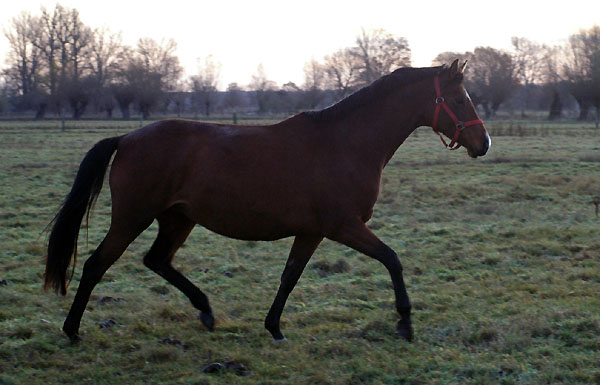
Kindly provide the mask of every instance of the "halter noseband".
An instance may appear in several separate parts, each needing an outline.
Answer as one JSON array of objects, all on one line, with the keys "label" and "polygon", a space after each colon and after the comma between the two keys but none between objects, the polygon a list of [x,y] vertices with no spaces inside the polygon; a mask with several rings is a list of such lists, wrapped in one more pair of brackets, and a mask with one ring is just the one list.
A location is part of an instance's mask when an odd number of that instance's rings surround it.
[{"label": "halter noseband", "polygon": [[[450,150],[456,150],[462,146],[457,141],[463,129],[467,127],[483,123],[482,119],[478,119],[465,122],[460,121],[445,102],[445,100],[441,93],[439,82],[439,76],[437,73],[434,78],[434,84],[436,95],[435,103],[436,103],[432,126],[434,132],[438,134],[444,146]],[[442,135],[437,129],[437,123],[441,107],[443,107],[455,124],[456,128],[454,135],[450,143],[448,145],[442,136]]]}]

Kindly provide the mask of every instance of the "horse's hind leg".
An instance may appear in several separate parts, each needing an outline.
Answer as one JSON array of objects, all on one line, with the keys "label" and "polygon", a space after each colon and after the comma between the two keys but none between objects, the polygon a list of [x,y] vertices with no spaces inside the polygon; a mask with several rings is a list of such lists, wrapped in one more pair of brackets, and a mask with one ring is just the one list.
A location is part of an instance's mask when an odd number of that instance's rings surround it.
[{"label": "horse's hind leg", "polygon": [[159,230],[158,235],[151,248],[144,258],[144,264],[177,288],[188,297],[194,307],[201,311],[200,318],[203,324],[211,331],[214,326],[214,319],[210,305],[207,296],[197,287],[171,265],[175,253],[184,242],[193,228],[195,223],[174,209],[171,209],[158,216]]},{"label": "horse's hind leg", "polygon": [[81,319],[90,297],[92,291],[107,270],[122,254],[130,243],[144,230],[148,227],[151,222],[135,227],[121,227],[112,225],[104,239],[89,259],[85,262],[82,275],[79,286],[72,305],[63,326],[63,330],[72,341],[79,341],[79,336],[78,332]]}]

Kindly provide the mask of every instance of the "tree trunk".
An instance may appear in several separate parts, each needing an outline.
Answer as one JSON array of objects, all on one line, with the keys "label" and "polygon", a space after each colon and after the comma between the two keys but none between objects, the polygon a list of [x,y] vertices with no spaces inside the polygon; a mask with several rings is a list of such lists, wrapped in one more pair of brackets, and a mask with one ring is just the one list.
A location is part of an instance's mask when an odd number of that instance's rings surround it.
[{"label": "tree trunk", "polygon": [[578,118],[579,121],[583,121],[587,120],[588,115],[589,111],[589,106],[585,103],[581,103],[579,104],[580,108],[580,112]]},{"label": "tree trunk", "polygon": [[35,118],[36,120],[40,120],[44,118],[45,116],[47,105],[47,104],[43,103],[45,104],[39,104],[37,108]]},{"label": "tree trunk", "polygon": [[129,103],[125,104],[126,103],[119,103],[119,107],[121,111],[123,119],[128,120],[130,119],[130,112]]},{"label": "tree trunk", "polygon": [[553,120],[560,119],[562,115],[562,102],[561,102],[559,93],[556,91],[553,92],[553,97],[548,117],[549,120]]},{"label": "tree trunk", "polygon": [[589,111],[589,104],[584,98],[580,97],[575,97],[575,99],[578,104],[580,112],[577,120],[582,121],[588,120],[587,119]]}]

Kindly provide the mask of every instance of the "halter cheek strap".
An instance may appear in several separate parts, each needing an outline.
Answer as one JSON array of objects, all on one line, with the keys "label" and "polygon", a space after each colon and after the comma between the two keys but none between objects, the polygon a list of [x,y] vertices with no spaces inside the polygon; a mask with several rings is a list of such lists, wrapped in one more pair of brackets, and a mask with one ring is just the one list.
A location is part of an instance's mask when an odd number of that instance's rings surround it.
[{"label": "halter cheek strap", "polygon": [[[467,127],[484,123],[481,119],[472,120],[465,122],[460,121],[445,102],[445,100],[441,93],[439,82],[439,75],[436,74],[434,78],[434,85],[436,93],[435,108],[432,126],[434,132],[438,134],[444,146],[450,150],[456,150],[462,146],[457,141],[463,129]],[[453,121],[456,127],[455,133],[450,143],[448,145],[437,128],[437,124],[441,108],[443,108]]]}]

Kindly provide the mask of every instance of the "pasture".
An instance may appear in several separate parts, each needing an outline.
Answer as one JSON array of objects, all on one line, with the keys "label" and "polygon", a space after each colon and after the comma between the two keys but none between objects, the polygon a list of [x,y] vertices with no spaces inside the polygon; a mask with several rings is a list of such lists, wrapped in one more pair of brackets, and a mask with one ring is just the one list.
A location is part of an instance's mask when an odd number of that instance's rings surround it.
[{"label": "pasture", "polygon": [[[209,296],[217,321],[215,332],[208,332],[197,318],[197,312],[184,296],[141,263],[156,234],[155,224],[135,241],[95,289],[81,324],[83,343],[72,345],[60,329],[74,296],[85,258],[93,251],[108,229],[110,206],[108,185],[103,189],[90,224],[88,246],[84,228],[80,234],[79,260],[67,298],[41,291],[46,235],[42,232],[69,190],[81,158],[97,140],[136,129],[140,122],[70,122],[62,133],[57,122],[0,122],[0,384],[82,383],[87,384],[491,384],[600,384],[600,223],[593,200],[600,200],[600,133],[592,124],[488,121],[493,144],[487,156],[473,160],[463,150],[447,152],[431,129],[420,128],[400,148],[385,170],[380,196],[369,226],[401,256],[408,291],[413,303],[415,343],[408,343],[394,336],[396,316],[390,278],[381,264],[331,241],[322,242],[288,301],[281,324],[288,341],[275,344],[263,326],[291,245],[291,238],[274,242],[249,242],[226,239],[197,226],[175,259],[175,265]],[[201,371],[209,363],[232,361],[247,369],[226,368],[210,375]],[[108,328],[99,327],[107,319],[115,322]]]}]

